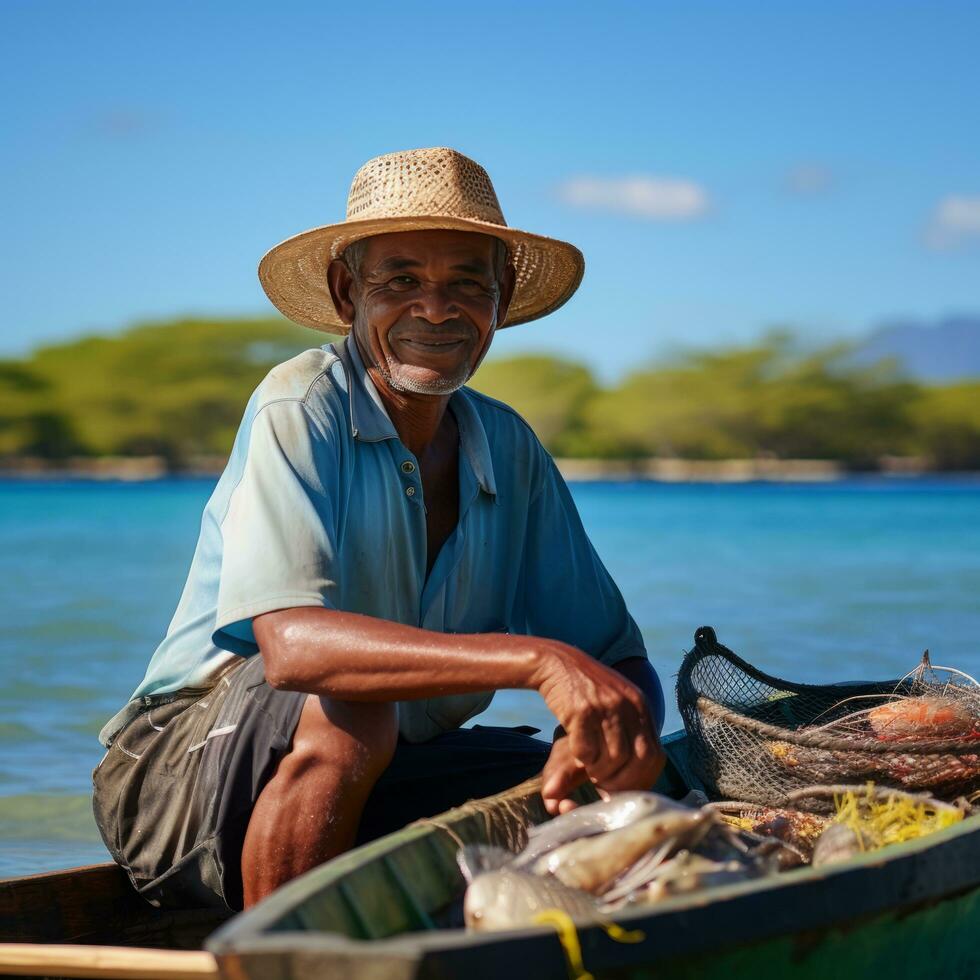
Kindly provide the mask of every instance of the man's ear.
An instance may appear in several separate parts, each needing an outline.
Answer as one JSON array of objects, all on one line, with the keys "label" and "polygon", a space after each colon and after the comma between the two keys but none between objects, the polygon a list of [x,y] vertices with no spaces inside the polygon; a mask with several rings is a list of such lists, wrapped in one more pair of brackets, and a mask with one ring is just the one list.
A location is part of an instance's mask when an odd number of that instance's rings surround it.
[{"label": "man's ear", "polygon": [[355,309],[351,297],[354,279],[346,263],[341,259],[333,259],[329,265],[327,271],[327,283],[335,307],[340,318],[344,323],[350,325],[354,323]]},{"label": "man's ear", "polygon": [[500,297],[498,303],[497,320],[498,327],[505,321],[516,283],[516,272],[514,266],[508,261],[505,265],[499,280]]}]

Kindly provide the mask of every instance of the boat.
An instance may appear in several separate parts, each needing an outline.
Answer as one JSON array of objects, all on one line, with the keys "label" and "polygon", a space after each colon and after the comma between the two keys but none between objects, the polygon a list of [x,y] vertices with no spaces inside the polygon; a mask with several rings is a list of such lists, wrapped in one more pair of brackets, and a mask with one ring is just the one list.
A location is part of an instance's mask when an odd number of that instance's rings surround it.
[{"label": "boat", "polygon": [[0,975],[63,977],[125,977],[186,978],[217,977],[219,971],[212,955],[202,950],[204,938],[230,916],[211,910],[162,911],[148,904],[133,887],[123,870],[112,862],[0,880]]},{"label": "boat", "polygon": [[[415,824],[336,858],[289,883],[258,905],[220,925],[204,942],[204,959],[171,962],[170,977],[219,976],[233,980],[375,978],[414,980],[496,977],[579,978],[753,978],[889,977],[980,977],[980,946],[973,937],[980,920],[980,815],[933,834],[824,868],[800,868],[769,877],[670,898],[657,906],[618,914],[615,923],[643,940],[629,943],[614,940],[601,925],[580,923],[576,931],[583,967],[570,973],[567,946],[555,928],[544,926],[499,933],[473,933],[460,928],[458,900],[464,885],[455,860],[459,841],[520,846],[528,826],[548,819],[535,781]],[[134,912],[119,879],[104,868],[85,872],[91,884],[82,888],[82,873],[62,873],[5,883],[0,892],[0,914],[6,923],[10,908],[35,908],[47,924],[30,926],[31,942],[104,942],[97,905],[117,910],[101,924],[150,941],[189,941],[215,923],[188,922],[184,914]],[[669,762],[657,789],[677,799],[699,785],[687,765],[684,732],[663,739]],[[9,896],[26,888],[29,881],[36,897],[13,907]],[[164,973],[71,973],[60,976],[160,976]],[[0,973],[6,960],[0,946]]]}]

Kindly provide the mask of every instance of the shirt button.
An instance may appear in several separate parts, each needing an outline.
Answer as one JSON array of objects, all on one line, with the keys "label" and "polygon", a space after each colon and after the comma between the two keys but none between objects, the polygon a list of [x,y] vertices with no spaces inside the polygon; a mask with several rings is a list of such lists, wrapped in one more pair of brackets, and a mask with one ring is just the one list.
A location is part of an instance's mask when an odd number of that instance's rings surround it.
[{"label": "shirt button", "polygon": [[408,486],[405,492],[408,497],[413,497],[416,492],[415,486]]},{"label": "shirt button", "polygon": [[406,474],[410,474],[414,472],[416,468],[414,463],[410,460],[406,460],[401,464],[401,468],[402,472]]}]

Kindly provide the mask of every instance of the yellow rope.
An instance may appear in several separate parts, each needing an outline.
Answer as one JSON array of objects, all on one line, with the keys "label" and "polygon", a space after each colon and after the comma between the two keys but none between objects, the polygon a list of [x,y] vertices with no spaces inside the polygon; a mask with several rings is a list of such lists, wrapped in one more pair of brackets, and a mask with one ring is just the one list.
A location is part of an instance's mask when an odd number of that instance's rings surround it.
[{"label": "yellow rope", "polygon": [[581,945],[579,941],[576,927],[570,916],[564,911],[557,909],[546,909],[534,916],[535,924],[549,925],[555,928],[556,932],[567,962],[570,980],[594,980],[594,976],[586,970],[582,958]]},{"label": "yellow rope", "polygon": [[640,943],[646,938],[644,933],[640,930],[631,930],[627,931],[615,923],[599,923],[609,937],[615,941],[620,943],[629,944]]},{"label": "yellow rope", "polygon": [[869,783],[863,793],[854,790],[835,795],[836,821],[850,827],[855,833],[861,850],[872,849],[917,838],[952,825],[963,819],[963,812],[952,808],[933,806],[928,799],[916,800],[906,795],[882,796],[876,794],[873,784]]},{"label": "yellow rope", "polygon": [[[585,967],[576,926],[568,913],[556,908],[543,910],[535,916],[533,921],[537,924],[552,926],[555,930],[566,959],[570,980],[595,980],[594,976]],[[622,943],[637,943],[645,940],[645,934],[639,930],[626,930],[615,923],[600,921],[596,922],[612,940]]]}]

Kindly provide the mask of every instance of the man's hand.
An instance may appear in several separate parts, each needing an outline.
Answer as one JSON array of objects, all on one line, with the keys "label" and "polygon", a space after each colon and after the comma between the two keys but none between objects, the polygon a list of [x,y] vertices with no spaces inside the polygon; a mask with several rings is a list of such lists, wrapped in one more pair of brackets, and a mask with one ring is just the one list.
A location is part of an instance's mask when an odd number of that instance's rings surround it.
[{"label": "man's hand", "polygon": [[574,805],[567,796],[587,779],[606,792],[651,788],[663,768],[665,756],[653,731],[646,697],[636,686],[620,674],[572,647],[554,642],[542,664],[543,675],[535,685],[568,734],[556,742],[544,771],[543,791],[546,807],[551,813],[565,812]]}]

